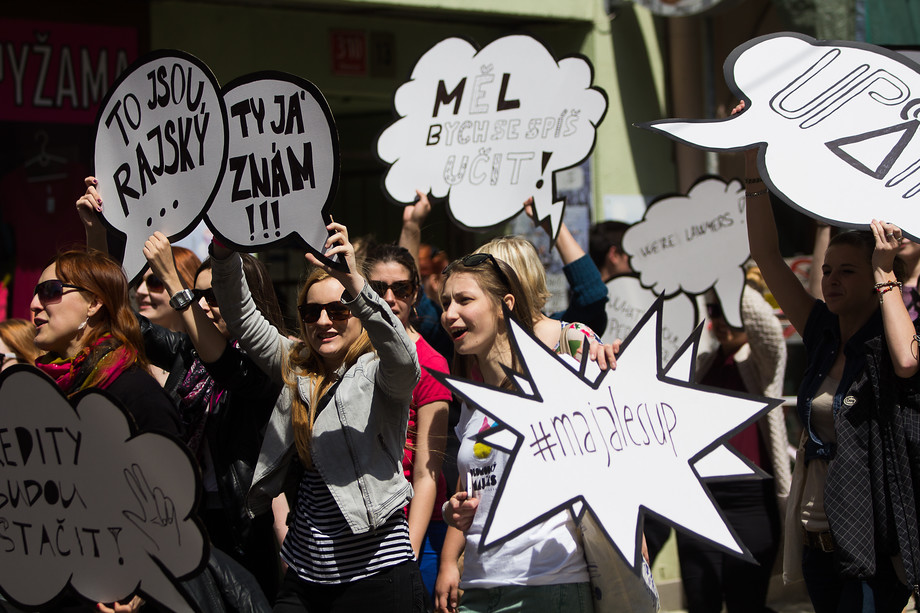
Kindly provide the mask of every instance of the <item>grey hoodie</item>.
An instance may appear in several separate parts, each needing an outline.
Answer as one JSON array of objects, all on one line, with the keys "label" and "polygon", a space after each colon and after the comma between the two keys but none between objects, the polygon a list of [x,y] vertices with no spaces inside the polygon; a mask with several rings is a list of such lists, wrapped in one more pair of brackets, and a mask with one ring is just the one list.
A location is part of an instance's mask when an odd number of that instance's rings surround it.
[{"label": "grey hoodie", "polygon": [[[323,410],[317,415],[312,436],[312,459],[354,534],[375,530],[412,498],[412,487],[405,479],[401,462],[405,443],[410,400],[420,372],[416,351],[402,324],[367,283],[360,294],[347,305],[354,316],[360,318],[376,351],[364,354],[347,370],[343,367],[337,374],[340,380],[332,398],[325,397]],[[231,332],[255,363],[276,381],[283,382],[282,374],[293,342],[278,332],[256,309],[244,277],[240,257],[235,254],[223,260],[212,258],[212,284],[224,318]],[[293,387],[284,384],[268,424],[247,501],[250,512],[254,515],[268,510],[272,499],[284,489],[288,467],[296,454],[291,415]],[[296,392],[308,407],[312,384],[307,377],[298,376]]]}]

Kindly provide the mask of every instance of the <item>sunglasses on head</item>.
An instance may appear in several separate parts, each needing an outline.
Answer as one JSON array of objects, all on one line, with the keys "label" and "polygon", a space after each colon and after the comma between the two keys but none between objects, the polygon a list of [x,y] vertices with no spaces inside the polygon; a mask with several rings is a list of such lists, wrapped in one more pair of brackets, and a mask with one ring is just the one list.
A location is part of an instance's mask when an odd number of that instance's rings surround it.
[{"label": "sunglasses on head", "polygon": [[332,321],[342,322],[349,319],[352,315],[348,307],[339,302],[331,302],[326,304],[314,303],[308,303],[299,305],[298,310],[302,320],[306,324],[315,324],[319,319],[324,310],[327,314],[328,318]]},{"label": "sunglasses on head", "polygon": [[453,262],[445,268],[442,274],[448,274],[455,266],[459,264],[465,267],[476,267],[487,261],[490,262],[501,281],[510,291],[511,283],[499,264],[497,260],[492,254],[486,253],[473,253]]},{"label": "sunglasses on head", "polygon": [[392,291],[396,299],[401,300],[405,300],[412,296],[415,289],[410,281],[397,281],[391,284],[381,281],[368,281],[371,287],[380,297],[385,297],[388,290]]},{"label": "sunglasses on head", "polygon": [[71,288],[78,291],[89,291],[84,288],[71,284],[63,282],[57,279],[51,279],[38,284],[35,288],[34,295],[37,296],[42,304],[46,304],[59,302],[64,294],[64,288]]}]

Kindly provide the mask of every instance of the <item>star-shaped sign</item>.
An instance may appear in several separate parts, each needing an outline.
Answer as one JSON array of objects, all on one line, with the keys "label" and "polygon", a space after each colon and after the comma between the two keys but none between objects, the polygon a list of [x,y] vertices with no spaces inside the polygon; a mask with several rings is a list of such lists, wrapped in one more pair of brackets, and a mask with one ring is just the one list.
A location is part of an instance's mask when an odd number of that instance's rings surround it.
[{"label": "star-shaped sign", "polygon": [[[577,515],[586,509],[594,515],[605,534],[632,567],[638,563],[642,512],[648,511],[735,554],[751,559],[702,484],[694,462],[722,447],[722,443],[777,405],[779,401],[697,385],[670,377],[660,368],[661,300],[656,301],[621,347],[616,369],[588,376],[585,360],[579,365],[561,359],[508,317],[512,341],[521,356],[525,374],[508,373],[523,391],[514,392],[433,372],[447,386],[499,423],[498,428],[480,434],[481,438],[511,454],[507,470],[502,474],[482,536],[480,548],[492,548],[567,508]],[[496,429],[501,431],[503,444],[496,444]]]}]

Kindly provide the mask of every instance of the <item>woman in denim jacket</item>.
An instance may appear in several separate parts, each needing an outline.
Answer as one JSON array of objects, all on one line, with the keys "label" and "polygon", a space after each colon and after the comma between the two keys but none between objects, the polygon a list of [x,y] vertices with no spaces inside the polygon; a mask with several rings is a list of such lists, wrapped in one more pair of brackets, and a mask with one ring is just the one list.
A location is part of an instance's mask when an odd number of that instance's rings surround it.
[{"label": "woman in denim jacket", "polygon": [[289,568],[277,598],[275,611],[423,611],[424,591],[413,556],[403,509],[413,493],[400,467],[411,394],[420,374],[415,349],[400,321],[359,275],[345,225],[330,223],[326,256],[343,256],[347,271],[335,270],[308,253],[305,258],[316,267],[298,295],[301,341],[290,341],[266,321],[255,308],[241,271],[240,258],[221,245],[212,245],[214,290],[230,330],[259,367],[284,385],[268,425],[248,501],[251,511],[258,514],[269,506],[273,497],[286,489],[293,508],[291,524],[281,552]]},{"label": "woman in denim jacket", "polygon": [[[749,150],[746,155],[747,221],[751,252],[769,287],[791,324],[801,333],[807,350],[807,364],[796,407],[805,428],[794,471],[787,513],[783,576],[789,581],[804,577],[816,613],[876,612],[900,613],[910,596],[902,562],[910,561],[912,551],[883,531],[890,515],[878,509],[900,510],[894,521],[916,525],[917,517],[913,505],[899,506],[897,488],[908,484],[881,473],[865,477],[886,489],[876,500],[834,487],[844,472],[873,470],[889,450],[879,448],[857,453],[858,441],[847,437],[856,420],[884,424],[898,407],[887,406],[874,397],[858,392],[859,383],[872,368],[885,370],[888,385],[906,390],[912,387],[918,364],[915,329],[902,300],[893,270],[902,235],[899,227],[872,219],[870,232],[846,232],[834,237],[827,249],[821,272],[823,301],[814,299],[786,265],[778,248],[776,228],[768,192],[757,170],[757,150]],[[864,517],[871,517],[864,535],[872,556],[871,564],[854,572],[846,563],[851,553],[852,533]],[[874,361],[867,359],[872,342],[887,349],[875,353]],[[853,465],[853,455],[863,457],[862,467]]]}]

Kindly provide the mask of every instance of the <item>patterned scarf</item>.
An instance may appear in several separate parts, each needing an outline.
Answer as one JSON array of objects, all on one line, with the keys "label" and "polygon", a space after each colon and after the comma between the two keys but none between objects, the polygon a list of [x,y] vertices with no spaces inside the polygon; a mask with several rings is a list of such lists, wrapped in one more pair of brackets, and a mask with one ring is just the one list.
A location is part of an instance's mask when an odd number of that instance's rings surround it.
[{"label": "patterned scarf", "polygon": [[119,343],[112,335],[107,333],[101,337],[91,345],[84,347],[75,357],[67,359],[47,354],[36,359],[36,366],[51,377],[68,397],[90,387],[105,389],[136,360],[136,352]]},{"label": "patterned scarf", "polygon": [[208,416],[214,412],[222,395],[224,390],[217,387],[215,382],[209,374],[200,359],[196,356],[181,384],[177,387],[177,393],[180,397],[179,408],[180,417],[184,426],[186,444],[194,454],[198,456],[203,438]]}]

